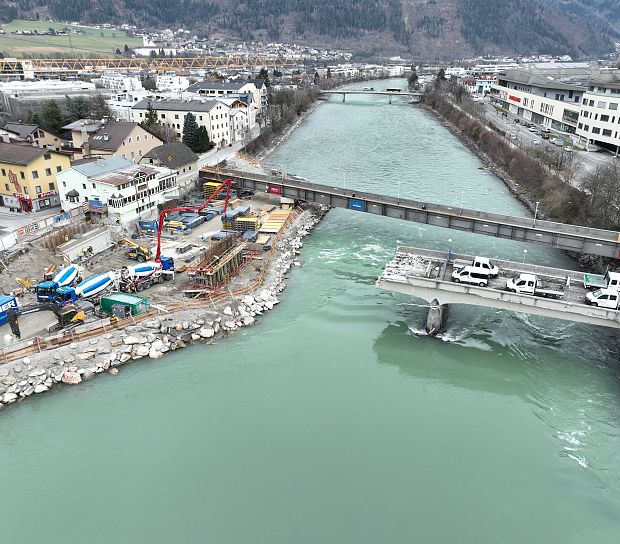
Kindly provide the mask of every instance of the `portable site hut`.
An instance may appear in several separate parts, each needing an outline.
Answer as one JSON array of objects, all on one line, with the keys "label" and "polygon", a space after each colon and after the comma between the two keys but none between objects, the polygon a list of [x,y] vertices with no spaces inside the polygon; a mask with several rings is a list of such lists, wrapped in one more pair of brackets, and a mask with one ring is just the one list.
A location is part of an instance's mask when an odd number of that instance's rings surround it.
[{"label": "portable site hut", "polygon": [[128,317],[131,315],[139,315],[149,310],[149,304],[146,298],[119,292],[115,292],[102,298],[100,303],[100,307],[106,314],[120,318],[120,319]]}]

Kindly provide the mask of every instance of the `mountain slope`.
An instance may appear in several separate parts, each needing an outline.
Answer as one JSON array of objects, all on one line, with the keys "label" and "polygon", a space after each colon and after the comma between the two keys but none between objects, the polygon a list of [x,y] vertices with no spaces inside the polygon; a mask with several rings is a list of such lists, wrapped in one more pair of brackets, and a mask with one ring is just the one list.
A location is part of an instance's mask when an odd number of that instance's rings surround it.
[{"label": "mountain slope", "polygon": [[50,16],[58,20],[76,20],[88,23],[125,22],[141,27],[172,28],[185,27],[214,37],[304,42],[310,44],[346,47],[369,54],[376,52],[401,52],[431,59],[455,58],[480,54],[522,54],[543,53],[570,54],[575,57],[599,55],[612,50],[614,40],[620,41],[620,12],[617,0],[466,0],[87,0],[0,0],[0,16],[5,19],[19,15]]}]

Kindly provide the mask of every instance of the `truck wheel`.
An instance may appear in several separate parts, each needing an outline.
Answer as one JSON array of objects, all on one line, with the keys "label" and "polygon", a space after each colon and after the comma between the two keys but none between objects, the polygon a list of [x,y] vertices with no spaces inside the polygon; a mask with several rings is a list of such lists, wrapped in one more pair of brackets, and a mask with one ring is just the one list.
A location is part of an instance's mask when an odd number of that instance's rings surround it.
[{"label": "truck wheel", "polygon": [[145,257],[143,255],[139,254],[137,257],[138,262],[142,263],[143,262],[145,261]]},{"label": "truck wheel", "polygon": [[167,274],[163,276],[164,280],[166,281],[170,281],[172,278],[172,276]]},{"label": "truck wheel", "polygon": [[140,283],[136,285],[136,290],[137,292],[141,292],[144,288],[144,287],[142,283]]},{"label": "truck wheel", "polygon": [[484,282],[480,282],[478,285],[481,287],[485,287],[486,285],[486,283]]},{"label": "truck wheel", "polygon": [[460,283],[460,279],[456,278],[455,278],[452,280],[456,283]]}]

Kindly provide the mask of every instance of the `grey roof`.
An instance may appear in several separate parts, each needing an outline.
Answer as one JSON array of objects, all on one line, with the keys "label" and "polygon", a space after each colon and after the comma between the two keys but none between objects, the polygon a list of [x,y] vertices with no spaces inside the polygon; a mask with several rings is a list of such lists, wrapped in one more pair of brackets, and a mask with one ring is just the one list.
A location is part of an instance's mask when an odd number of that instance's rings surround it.
[{"label": "grey roof", "polygon": [[29,136],[39,128],[37,124],[30,124],[16,123],[8,122],[3,128],[10,132],[14,133],[21,138],[26,138]]},{"label": "grey roof", "polygon": [[575,63],[571,64],[559,63],[541,63],[519,68],[509,69],[498,74],[498,80],[506,80],[520,84],[552,89],[566,89],[568,90],[580,88],[585,89],[594,76],[594,69],[585,63]]},{"label": "grey roof", "polygon": [[96,131],[102,126],[103,122],[100,120],[85,119],[81,119],[62,127],[64,130],[79,131],[85,131],[90,133]]},{"label": "grey roof", "polygon": [[246,81],[254,84],[256,86],[258,90],[259,89],[263,88],[265,85],[265,80],[261,78],[250,78]]},{"label": "grey roof", "polygon": [[19,144],[11,144],[0,142],[0,162],[18,165],[27,165],[50,150],[35,147],[31,145]]},{"label": "grey roof", "polygon": [[249,82],[245,81],[232,81],[228,82],[222,81],[215,81],[213,82],[198,82],[191,85],[185,90],[188,92],[197,92],[203,89],[228,90],[232,90],[237,91],[241,89],[241,88]]},{"label": "grey roof", "polygon": [[154,148],[144,155],[141,161],[145,158],[151,158],[159,160],[160,164],[169,168],[175,169],[188,164],[194,163],[198,160],[198,156],[187,146],[181,142],[172,142]]},{"label": "grey roof", "polygon": [[195,99],[191,100],[173,99],[165,99],[159,100],[145,99],[132,106],[132,109],[147,109],[149,102],[155,110],[179,111],[184,112],[192,112],[196,111],[203,112],[208,112],[221,103],[217,100],[207,100]]},{"label": "grey roof", "polygon": [[122,121],[108,121],[97,130],[89,134],[88,142],[92,150],[99,150],[114,151],[118,149],[131,132],[137,125],[138,123]]},{"label": "grey roof", "polygon": [[105,174],[117,170],[131,166],[136,164],[131,161],[122,157],[114,156],[103,159],[97,159],[85,163],[72,165],[72,169],[88,177],[92,177]]}]

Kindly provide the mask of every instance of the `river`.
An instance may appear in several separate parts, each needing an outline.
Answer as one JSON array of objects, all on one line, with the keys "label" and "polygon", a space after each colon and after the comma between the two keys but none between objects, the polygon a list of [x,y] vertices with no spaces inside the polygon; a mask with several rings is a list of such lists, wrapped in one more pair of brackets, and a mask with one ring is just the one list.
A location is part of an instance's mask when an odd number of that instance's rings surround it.
[{"label": "river", "polygon": [[[412,541],[446,543],[514,542],[585,543],[617,542],[620,531],[620,350],[616,333],[610,330],[480,308],[453,306],[442,339],[418,336],[426,314],[419,301],[375,289],[374,281],[399,244],[570,266],[561,252],[342,210],[332,210],[306,241],[300,257],[304,266],[292,270],[280,305],[255,326],[211,346],[197,345],[155,361],[137,362],[79,386],[64,388],[0,411],[0,533],[2,542],[130,543],[398,543]],[[268,159],[270,164],[316,181],[454,205],[527,215],[502,186],[449,132],[418,107],[380,97],[348,97],[345,105],[336,97],[316,109]]]}]

